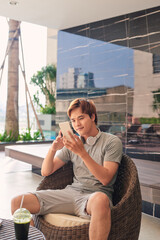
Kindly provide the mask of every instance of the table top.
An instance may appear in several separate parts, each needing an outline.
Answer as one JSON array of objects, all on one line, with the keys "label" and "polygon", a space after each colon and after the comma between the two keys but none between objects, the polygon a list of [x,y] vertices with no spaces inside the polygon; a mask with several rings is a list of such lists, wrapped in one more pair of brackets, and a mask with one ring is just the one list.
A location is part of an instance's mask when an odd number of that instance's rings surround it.
[{"label": "table top", "polygon": [[[1,226],[0,227],[0,240],[13,240],[17,239],[15,237],[14,224],[12,220],[2,219],[2,221],[3,221]],[[37,228],[30,226],[29,231],[28,240],[45,240],[45,238],[42,232],[40,232]]]}]

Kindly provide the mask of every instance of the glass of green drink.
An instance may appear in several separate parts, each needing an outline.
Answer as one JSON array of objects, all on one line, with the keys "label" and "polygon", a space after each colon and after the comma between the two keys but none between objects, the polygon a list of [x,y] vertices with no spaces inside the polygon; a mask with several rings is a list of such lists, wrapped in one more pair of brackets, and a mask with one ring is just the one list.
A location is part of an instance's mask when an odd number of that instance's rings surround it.
[{"label": "glass of green drink", "polygon": [[30,212],[25,208],[20,208],[16,210],[13,215],[13,219],[15,231],[16,239],[19,240],[27,240],[28,238],[29,227],[32,216]]}]

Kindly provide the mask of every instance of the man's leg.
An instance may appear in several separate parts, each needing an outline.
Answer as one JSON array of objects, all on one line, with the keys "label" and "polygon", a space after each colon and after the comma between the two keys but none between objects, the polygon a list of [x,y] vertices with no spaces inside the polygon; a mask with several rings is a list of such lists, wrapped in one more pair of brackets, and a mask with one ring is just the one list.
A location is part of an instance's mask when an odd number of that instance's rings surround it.
[{"label": "man's leg", "polygon": [[[22,207],[25,208],[30,211],[31,214],[35,214],[39,212],[40,210],[40,204],[37,197],[33,194],[25,194],[24,197],[24,199]],[[23,195],[20,195],[12,199],[11,204],[11,209],[12,215],[19,207],[20,209],[20,206],[22,198]],[[31,221],[31,225],[34,225],[34,223],[32,219]]]},{"label": "man's leg", "polygon": [[101,192],[96,192],[89,198],[86,209],[88,214],[92,215],[91,216],[91,219],[89,231],[89,239],[92,240],[107,240],[110,231],[111,225],[111,211],[110,206],[109,199],[106,194],[105,194]]}]

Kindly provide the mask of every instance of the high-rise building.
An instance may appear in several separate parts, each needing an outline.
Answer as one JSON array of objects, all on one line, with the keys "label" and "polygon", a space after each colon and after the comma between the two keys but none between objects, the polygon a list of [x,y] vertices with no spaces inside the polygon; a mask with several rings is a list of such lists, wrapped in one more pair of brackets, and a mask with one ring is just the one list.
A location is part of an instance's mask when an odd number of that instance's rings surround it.
[{"label": "high-rise building", "polygon": [[62,89],[82,88],[91,88],[95,87],[94,80],[94,74],[90,72],[86,73],[82,72],[82,69],[80,68],[69,68],[67,73],[61,74],[60,77],[60,81],[59,88]]}]

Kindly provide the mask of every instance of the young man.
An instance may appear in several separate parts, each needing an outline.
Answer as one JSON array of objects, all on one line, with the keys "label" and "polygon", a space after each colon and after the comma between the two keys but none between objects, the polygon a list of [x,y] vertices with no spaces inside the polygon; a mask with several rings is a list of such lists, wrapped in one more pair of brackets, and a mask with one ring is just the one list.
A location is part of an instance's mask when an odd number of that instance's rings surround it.
[{"label": "young man", "polygon": [[[62,190],[43,190],[31,193],[25,195],[24,200],[23,207],[25,207],[33,214],[39,214],[43,215],[49,213],[63,213],[74,214],[83,218],[91,218],[89,232],[89,240],[107,240],[111,226],[111,215],[112,201],[113,185],[116,179],[118,168],[122,155],[122,145],[120,139],[113,135],[102,132],[97,128],[97,115],[95,105],[91,100],[79,99],[75,99],[70,105],[67,112],[74,129],[79,135],[69,133],[71,140],[61,136],[61,130],[58,136],[51,146],[46,157],[43,162],[41,172],[43,176],[47,176],[51,174],[61,167],[69,161],[73,161],[74,177],[73,184],[68,186]],[[18,208],[19,208],[22,196],[18,196],[12,200],[12,214]]]}]

